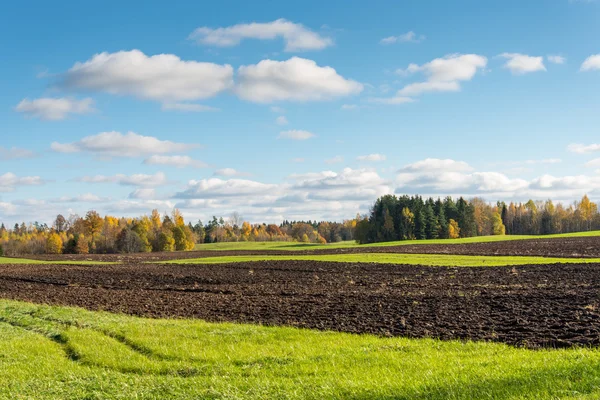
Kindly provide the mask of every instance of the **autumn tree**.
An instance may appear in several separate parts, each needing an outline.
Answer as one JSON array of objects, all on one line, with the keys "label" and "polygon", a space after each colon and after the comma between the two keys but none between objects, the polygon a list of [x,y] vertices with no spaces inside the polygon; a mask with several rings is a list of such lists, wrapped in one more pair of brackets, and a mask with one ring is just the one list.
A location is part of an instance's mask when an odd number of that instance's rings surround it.
[{"label": "autumn tree", "polygon": [[53,224],[54,229],[59,233],[66,231],[68,226],[68,222],[67,221],[63,215],[59,214],[55,219],[55,220]]},{"label": "autumn tree", "polygon": [[59,234],[55,232],[52,232],[48,237],[46,241],[46,253],[49,254],[61,254],[63,249],[63,241]]},{"label": "autumn tree", "polygon": [[505,235],[506,230],[504,225],[502,221],[501,215],[497,212],[495,212],[492,219],[493,225],[493,235]]},{"label": "autumn tree", "polygon": [[453,239],[459,238],[460,236],[460,228],[458,224],[454,219],[450,219],[448,225],[448,238]]},{"label": "autumn tree", "polygon": [[86,213],[86,216],[84,222],[85,230],[86,228],[86,233],[90,235],[92,244],[93,244],[96,236],[102,230],[103,224],[103,219],[95,210],[91,210]]}]

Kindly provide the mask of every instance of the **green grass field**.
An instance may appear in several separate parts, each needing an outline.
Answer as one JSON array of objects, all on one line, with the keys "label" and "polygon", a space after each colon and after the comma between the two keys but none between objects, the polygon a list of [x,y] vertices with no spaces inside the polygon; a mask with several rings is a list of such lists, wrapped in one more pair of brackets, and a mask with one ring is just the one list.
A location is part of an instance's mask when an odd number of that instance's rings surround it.
[{"label": "green grass field", "polygon": [[456,244],[481,243],[516,240],[539,239],[553,239],[575,237],[600,236],[600,231],[591,231],[589,232],[580,232],[564,234],[546,235],[514,235],[492,236],[484,236],[467,238],[453,239],[415,240],[376,243],[360,245],[352,241],[348,241],[323,245],[318,244],[291,242],[227,242],[196,245],[196,250],[287,250],[292,251],[303,250],[344,248],[361,247],[373,247],[390,246],[413,245],[442,244]]},{"label": "green grass field", "polygon": [[600,351],[594,349],[542,350],[535,351],[510,347],[502,344],[391,338],[236,324],[218,324],[187,320],[151,320],[71,308],[42,306],[0,299],[0,398],[5,399],[299,399],[545,399],[553,398],[596,399],[600,396]]},{"label": "green grass field", "polygon": [[45,261],[22,258],[4,257],[0,257],[0,264],[48,264],[71,265],[95,265],[112,264],[116,264],[113,262],[91,261],[90,260],[74,261]]},{"label": "green grass field", "polygon": [[494,266],[508,266],[532,264],[575,263],[600,263],[600,258],[566,258],[523,256],[478,256],[423,254],[363,253],[358,254],[312,255],[292,255],[273,256],[265,255],[255,256],[229,256],[174,260],[167,263],[188,264],[213,264],[270,260],[303,260],[356,263],[380,263],[437,266],[477,267]]}]

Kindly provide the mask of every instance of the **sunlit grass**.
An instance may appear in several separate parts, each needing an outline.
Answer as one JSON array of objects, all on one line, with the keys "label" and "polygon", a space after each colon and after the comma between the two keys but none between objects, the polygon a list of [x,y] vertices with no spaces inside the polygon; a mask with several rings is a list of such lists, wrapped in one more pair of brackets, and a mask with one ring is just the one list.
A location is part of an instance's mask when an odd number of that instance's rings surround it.
[{"label": "sunlit grass", "polygon": [[412,245],[443,244],[454,244],[483,243],[505,241],[535,239],[553,239],[577,237],[600,236],[600,231],[589,231],[564,234],[546,235],[520,235],[486,236],[452,239],[414,240],[376,243],[360,245],[353,241],[348,241],[323,245],[318,244],[291,242],[228,242],[204,244],[200,244],[196,246],[196,250],[288,250],[292,251],[297,250],[333,249],[340,248],[393,246]]},{"label": "sunlit grass", "polygon": [[234,324],[219,324],[188,320],[152,320],[77,309],[33,305],[19,302],[0,300],[0,399],[67,399],[185,399],[208,398],[244,399],[498,399],[584,398],[593,399],[600,397],[600,352],[595,349],[543,350],[536,351],[514,348],[502,344],[378,337],[275,327]]},{"label": "sunlit grass", "polygon": [[273,260],[279,261],[292,260],[301,260],[356,263],[378,263],[401,264],[433,266],[449,266],[472,267],[525,265],[532,264],[575,263],[600,263],[600,258],[569,258],[522,256],[479,256],[435,254],[405,254],[383,253],[361,253],[355,254],[309,255],[294,255],[296,254],[274,256],[266,255],[210,257],[205,258],[185,259],[168,261],[168,263],[187,264],[213,264]]},{"label": "sunlit grass", "polygon": [[22,258],[4,257],[0,257],[0,264],[47,264],[76,265],[95,265],[112,264],[116,264],[113,262],[107,262],[87,260],[75,261],[47,261],[37,260]]}]

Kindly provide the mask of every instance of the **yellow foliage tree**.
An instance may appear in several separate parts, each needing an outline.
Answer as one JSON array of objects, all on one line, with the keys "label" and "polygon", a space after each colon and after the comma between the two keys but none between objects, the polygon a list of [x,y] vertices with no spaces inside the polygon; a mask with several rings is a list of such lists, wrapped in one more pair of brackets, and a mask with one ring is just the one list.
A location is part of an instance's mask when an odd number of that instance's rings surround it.
[{"label": "yellow foliage tree", "polygon": [[493,235],[505,235],[506,229],[504,225],[501,217],[499,213],[495,212],[493,215]]},{"label": "yellow foliage tree", "polygon": [[48,237],[46,241],[46,252],[49,254],[60,254],[62,253],[63,245],[63,241],[60,235],[54,232],[53,231]]},{"label": "yellow foliage tree", "polygon": [[460,233],[460,229],[458,224],[455,220],[451,219],[450,218],[448,225],[448,236],[450,239],[454,239],[459,237]]}]

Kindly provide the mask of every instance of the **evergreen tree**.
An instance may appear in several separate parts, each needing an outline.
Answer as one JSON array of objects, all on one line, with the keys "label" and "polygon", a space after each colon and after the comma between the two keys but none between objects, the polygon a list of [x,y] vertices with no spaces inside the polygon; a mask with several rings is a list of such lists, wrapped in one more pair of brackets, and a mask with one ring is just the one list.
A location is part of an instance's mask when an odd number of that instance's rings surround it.
[{"label": "evergreen tree", "polygon": [[434,239],[438,238],[438,219],[435,214],[432,205],[429,203],[425,206],[424,213],[426,225],[426,239]]}]

